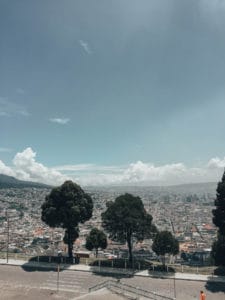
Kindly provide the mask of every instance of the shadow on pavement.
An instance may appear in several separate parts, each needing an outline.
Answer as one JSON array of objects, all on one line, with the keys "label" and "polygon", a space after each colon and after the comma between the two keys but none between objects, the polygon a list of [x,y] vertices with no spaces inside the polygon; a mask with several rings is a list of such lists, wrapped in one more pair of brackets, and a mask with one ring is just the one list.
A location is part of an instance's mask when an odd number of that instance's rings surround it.
[{"label": "shadow on pavement", "polygon": [[123,271],[116,269],[118,270],[107,268],[102,268],[99,270],[98,270],[95,268],[91,268],[91,271],[94,275],[102,277],[112,277],[116,279],[130,278],[134,276],[136,274],[132,271],[128,271],[128,270],[123,272]]},{"label": "shadow on pavement", "polygon": [[77,264],[77,262],[75,258],[72,259],[72,262],[68,257],[48,256],[34,256],[36,257],[31,257],[28,262],[25,263],[20,267],[24,270],[28,272],[33,272],[37,271],[48,272],[54,270],[58,271],[58,264],[59,266],[59,271],[61,272],[71,266],[71,264]]},{"label": "shadow on pavement", "polygon": [[221,282],[221,283],[219,282],[207,281],[205,287],[207,290],[213,293],[216,293],[221,292],[225,293],[225,284]]},{"label": "shadow on pavement", "polygon": [[223,276],[225,276],[225,267],[217,267],[214,271],[214,275]]},{"label": "shadow on pavement", "polygon": [[[36,256],[31,258],[25,263],[21,267],[24,271],[29,272],[46,272],[53,271],[58,272],[56,271],[62,272],[69,269],[73,269],[70,267],[74,266],[74,270],[79,271],[87,271],[86,266],[84,265],[78,265],[79,261],[74,258],[72,260],[67,257],[47,256]],[[107,267],[101,266],[103,267],[96,266],[98,265],[94,263],[90,265],[88,271],[98,276],[105,277],[114,277],[117,279],[127,278],[133,276],[134,272],[133,270],[126,270],[114,268]],[[76,264],[77,268],[75,270]]]},{"label": "shadow on pavement", "polygon": [[[225,293],[225,283],[223,282],[219,282],[207,281],[205,286],[207,290],[211,291],[212,293],[221,292]],[[221,276],[225,276],[225,267],[217,267],[214,271],[214,275]]]}]

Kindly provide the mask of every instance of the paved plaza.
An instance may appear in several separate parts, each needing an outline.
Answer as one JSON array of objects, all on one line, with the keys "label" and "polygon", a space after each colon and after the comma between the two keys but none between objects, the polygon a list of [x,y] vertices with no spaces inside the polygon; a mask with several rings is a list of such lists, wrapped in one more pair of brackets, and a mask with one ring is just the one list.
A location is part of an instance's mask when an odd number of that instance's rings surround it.
[{"label": "paved plaza", "polygon": [[[122,295],[117,295],[106,289],[99,290],[90,294],[89,288],[108,280],[115,280],[119,275],[121,283],[127,284],[147,291],[156,293],[179,300],[194,300],[198,299],[200,290],[204,290],[207,295],[207,300],[224,300],[225,296],[225,283],[224,278],[210,278],[202,276],[193,275],[187,274],[185,280],[185,274],[179,278],[179,273],[176,277],[155,278],[148,275],[148,273],[143,271],[134,275],[128,277],[124,274],[114,275],[110,274],[95,272],[84,265],[78,265],[65,269],[61,269],[58,274],[56,266],[51,266],[43,265],[42,268],[32,267],[26,262],[18,264],[14,261],[14,265],[8,264],[0,264],[0,279],[1,299],[14,300],[39,300],[47,299],[70,300],[81,299],[86,300],[97,299],[118,300],[122,299]],[[145,298],[138,298],[141,300]]]}]

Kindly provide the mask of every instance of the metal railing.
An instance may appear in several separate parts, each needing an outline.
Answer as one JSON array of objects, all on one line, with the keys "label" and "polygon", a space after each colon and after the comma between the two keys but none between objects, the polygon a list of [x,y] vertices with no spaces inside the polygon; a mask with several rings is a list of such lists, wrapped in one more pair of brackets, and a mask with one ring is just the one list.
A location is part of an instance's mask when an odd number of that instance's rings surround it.
[{"label": "metal railing", "polygon": [[[174,268],[175,272],[182,273],[187,273],[207,275],[212,276],[217,268],[216,266],[198,266],[176,265],[171,264],[167,266],[170,267]],[[8,255],[8,259],[11,259],[38,262],[36,263],[47,262],[55,262],[55,260],[54,256],[48,255],[50,256],[44,255],[46,256],[36,254],[36,255],[27,254],[23,253],[15,253],[9,252]],[[117,268],[113,260],[109,262],[112,264],[108,268],[111,267],[111,270],[116,270],[120,273],[125,272],[123,271],[129,272],[140,271],[141,268],[133,269],[131,269],[126,266],[126,259],[123,268]],[[88,265],[93,261],[93,257],[92,259],[88,258],[80,258],[80,262],[78,263]],[[107,269],[101,262],[101,260],[99,260],[98,265],[92,267],[97,270],[98,266],[101,270]],[[71,264],[71,260],[69,260],[67,256],[63,257],[62,256],[61,263],[67,264]],[[0,259],[6,259],[7,261],[7,252],[5,251],[1,251],[0,249]],[[156,264],[152,265],[152,269],[150,271],[149,269],[149,274],[156,274]],[[163,273],[166,274],[167,272]]]},{"label": "metal railing", "polygon": [[[129,296],[134,295],[139,297],[140,296],[150,299],[159,300],[164,300],[162,299],[171,300],[175,300],[175,298],[170,297],[163,295],[157,293],[152,291],[148,291],[141,288],[132,286],[124,283],[119,282],[121,281],[108,280],[89,288],[89,292],[95,291],[103,288],[107,288],[115,292],[116,292],[115,289],[120,291],[120,293],[126,296],[128,296],[127,292],[128,293],[130,293]],[[139,299],[137,298],[131,297],[134,299]]]}]

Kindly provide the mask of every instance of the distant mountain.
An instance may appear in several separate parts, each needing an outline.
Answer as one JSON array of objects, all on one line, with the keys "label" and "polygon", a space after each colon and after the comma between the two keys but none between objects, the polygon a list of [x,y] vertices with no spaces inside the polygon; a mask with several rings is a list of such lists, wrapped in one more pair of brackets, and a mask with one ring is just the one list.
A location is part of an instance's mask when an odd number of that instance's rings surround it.
[{"label": "distant mountain", "polygon": [[143,192],[144,191],[147,193],[156,192],[167,193],[188,194],[206,194],[208,193],[214,195],[216,194],[217,182],[207,182],[203,183],[193,183],[165,186],[167,185],[161,186],[152,186],[148,185],[136,186],[135,185],[131,186],[100,186],[92,187],[90,186],[86,188],[91,191],[95,189],[99,190],[122,193],[128,192],[129,193],[138,193],[139,191]]},{"label": "distant mountain", "polygon": [[192,183],[184,184],[169,186],[165,187],[166,190],[173,192],[189,193],[196,194],[201,194],[206,193],[215,194],[216,192],[217,184],[219,183],[215,182],[206,182],[202,183]]},{"label": "distant mountain", "polygon": [[0,189],[5,188],[33,188],[51,188],[50,186],[40,183],[33,182],[29,181],[25,181],[19,180],[11,176],[3,175],[5,174],[0,174]]}]

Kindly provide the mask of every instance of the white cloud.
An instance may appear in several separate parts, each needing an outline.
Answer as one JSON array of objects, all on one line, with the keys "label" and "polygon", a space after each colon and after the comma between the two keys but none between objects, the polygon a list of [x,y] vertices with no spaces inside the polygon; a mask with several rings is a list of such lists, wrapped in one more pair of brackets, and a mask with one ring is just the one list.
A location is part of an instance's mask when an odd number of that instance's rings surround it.
[{"label": "white cloud", "polygon": [[179,178],[185,175],[186,171],[186,167],[181,163],[166,165],[157,167],[152,164],[149,164],[138,161],[138,162],[130,164],[130,165],[126,171],[125,169],[124,175],[124,179],[129,182],[162,182],[160,183],[172,181],[171,180],[171,179],[175,180],[175,179],[179,180]]},{"label": "white cloud", "polygon": [[29,112],[27,110],[23,105],[9,101],[8,98],[4,97],[0,97],[0,116],[2,116],[11,117],[16,115],[25,116],[25,117],[30,116]]},{"label": "white cloud", "polygon": [[30,113],[26,110],[23,109],[19,110],[18,109],[17,114],[18,114],[22,116],[28,117],[29,115],[30,117]]},{"label": "white cloud", "polygon": [[91,172],[117,172],[120,170],[118,166],[108,166],[92,164],[76,164],[74,165],[67,165],[57,166],[53,168],[56,170],[65,172],[69,171],[70,172],[84,171]]},{"label": "white cloud", "polygon": [[0,174],[2,174],[10,176],[16,176],[15,172],[12,170],[13,169],[7,166],[0,160]]},{"label": "white cloud", "polygon": [[47,167],[40,163],[36,162],[36,153],[29,147],[23,151],[16,154],[13,160],[13,164],[11,167],[7,166],[0,160],[0,173],[6,175],[13,176],[21,180],[26,180],[30,181],[39,182],[51,185],[58,185],[62,184],[65,180],[69,179],[67,175],[62,174],[56,170]]},{"label": "white cloud", "polygon": [[29,147],[22,152],[16,154],[13,160],[14,168],[15,168],[15,172],[19,178],[25,180],[29,180],[37,182],[42,182],[55,185],[60,184],[67,179],[67,177],[59,172],[53,169],[47,167],[40,163],[36,162],[35,157],[36,159],[36,153]]},{"label": "white cloud", "polygon": [[50,118],[49,120],[54,123],[55,123],[63,125],[67,124],[70,120],[69,118]]},{"label": "white cloud", "polygon": [[16,154],[14,158],[12,167],[6,166],[0,159],[0,173],[17,177],[18,179],[27,180],[38,182],[42,182],[47,184],[58,185],[62,184],[66,179],[71,179],[83,186],[88,185],[168,185],[203,182],[217,182],[221,178],[225,165],[225,159],[215,158],[210,159],[209,162],[201,167],[188,167],[182,163],[175,163],[158,166],[150,163],[145,163],[141,161],[138,161],[127,166],[109,166],[89,164],[64,165],[51,168],[47,167],[36,161],[36,153],[29,147],[23,151]]},{"label": "white cloud", "polygon": [[92,52],[88,43],[82,40],[79,40],[79,43],[82,48],[83,48],[86,53],[90,55]]},{"label": "white cloud", "polygon": [[210,160],[207,165],[209,167],[207,168],[214,169],[218,169],[225,168],[225,157],[222,159],[221,159],[217,157],[211,159]]},{"label": "white cloud", "polygon": [[118,185],[170,185],[190,183],[217,181],[222,177],[221,169],[218,165],[213,169],[209,167],[209,163],[201,167],[188,167],[181,163],[176,163],[157,166],[153,164],[137,161],[136,163],[132,163],[127,166],[100,166],[92,164],[72,165],[68,165],[55,167],[56,170],[60,170],[62,173],[69,174],[73,179],[74,175],[79,184],[84,185],[109,185],[111,184]]}]

